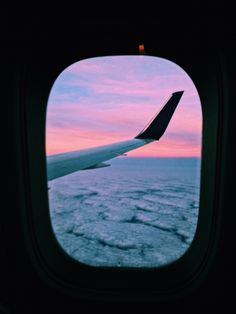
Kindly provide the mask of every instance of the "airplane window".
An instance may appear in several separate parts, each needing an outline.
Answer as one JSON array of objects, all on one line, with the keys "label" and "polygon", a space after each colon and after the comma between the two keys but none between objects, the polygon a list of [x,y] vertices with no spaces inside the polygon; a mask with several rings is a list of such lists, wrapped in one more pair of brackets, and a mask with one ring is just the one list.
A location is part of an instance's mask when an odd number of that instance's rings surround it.
[{"label": "airplane window", "polygon": [[190,246],[194,236],[198,219],[200,182],[202,117],[201,105],[197,90],[192,80],[180,66],[168,60],[152,56],[140,55],[138,56],[111,56],[86,59],[73,64],[62,72],[53,85],[48,102],[46,132],[46,143],[50,214],[53,230],[60,245],[70,256],[82,263],[92,266],[150,268],[163,266],[179,259]]}]

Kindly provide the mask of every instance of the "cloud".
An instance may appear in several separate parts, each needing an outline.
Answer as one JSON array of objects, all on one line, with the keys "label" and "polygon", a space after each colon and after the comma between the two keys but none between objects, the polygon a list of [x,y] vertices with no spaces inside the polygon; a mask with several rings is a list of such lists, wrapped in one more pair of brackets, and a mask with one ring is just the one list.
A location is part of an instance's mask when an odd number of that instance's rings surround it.
[{"label": "cloud", "polygon": [[158,151],[152,146],[137,150],[131,154],[154,154],[158,155],[163,154],[169,155],[176,154],[200,154],[199,141],[201,134],[202,116],[199,97],[193,83],[183,70],[173,63],[160,58],[152,57],[129,56],[125,57],[106,57],[86,59],[70,66],[59,76],[54,85],[49,98],[47,116],[47,154],[106,144],[116,141],[131,138],[141,131],[145,126],[161,108],[174,91],[181,90],[185,92],[166,132],[164,142],[158,146]]}]

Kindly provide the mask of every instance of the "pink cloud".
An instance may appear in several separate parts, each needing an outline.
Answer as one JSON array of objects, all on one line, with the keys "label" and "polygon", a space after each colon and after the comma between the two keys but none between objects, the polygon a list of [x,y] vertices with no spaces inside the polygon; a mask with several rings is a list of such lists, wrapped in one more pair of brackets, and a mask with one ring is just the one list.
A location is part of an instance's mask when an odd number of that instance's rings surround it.
[{"label": "pink cloud", "polygon": [[[50,154],[108,144],[113,142],[132,138],[138,134],[161,108],[174,91],[181,90],[185,92],[165,134],[160,141],[129,153],[132,156],[200,156],[201,146],[200,142],[202,123],[202,118],[198,94],[191,80],[180,70],[172,71],[170,66],[167,70],[171,73],[160,73],[153,71],[153,63],[149,64],[151,70],[136,71],[135,67],[129,69],[130,57],[120,63],[111,59],[107,60],[104,58],[97,63],[95,59],[85,60],[73,65],[66,70],[68,76],[63,79],[63,74],[58,83],[57,91],[50,96],[47,117],[47,137],[46,146],[47,154]],[[140,67],[137,59],[136,64]]]}]

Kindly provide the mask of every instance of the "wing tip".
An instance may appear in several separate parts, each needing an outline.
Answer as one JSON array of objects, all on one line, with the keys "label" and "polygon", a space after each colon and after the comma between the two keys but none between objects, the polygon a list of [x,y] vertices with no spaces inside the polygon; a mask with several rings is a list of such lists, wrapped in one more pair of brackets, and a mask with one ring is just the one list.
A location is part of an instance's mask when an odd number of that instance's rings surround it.
[{"label": "wing tip", "polygon": [[171,94],[173,95],[171,96],[176,95],[182,96],[184,92],[184,90],[180,90],[182,91],[177,91]]},{"label": "wing tip", "polygon": [[173,93],[167,102],[160,111],[153,119],[144,130],[139,133],[135,138],[142,139],[146,139],[159,140],[164,133],[180,100],[184,92],[182,89],[181,91],[177,91]]}]

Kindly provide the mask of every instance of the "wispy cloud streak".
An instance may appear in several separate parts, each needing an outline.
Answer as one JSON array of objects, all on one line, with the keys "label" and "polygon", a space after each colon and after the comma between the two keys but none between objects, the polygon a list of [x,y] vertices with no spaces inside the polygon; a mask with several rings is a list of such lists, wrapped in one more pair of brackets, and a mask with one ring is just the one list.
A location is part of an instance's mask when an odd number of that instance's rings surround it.
[{"label": "wispy cloud streak", "polygon": [[52,89],[49,99],[47,117],[47,135],[46,142],[47,154],[62,152],[107,144],[117,141],[131,138],[137,135],[143,128],[160,109],[174,91],[181,90],[185,92],[165,134],[160,141],[134,151],[129,155],[136,156],[200,156],[201,150],[201,139],[202,117],[200,101],[197,91],[191,79],[180,67],[171,62],[161,58],[142,56],[119,56],[117,57],[102,57],[83,60],[70,66],[57,79]]}]

